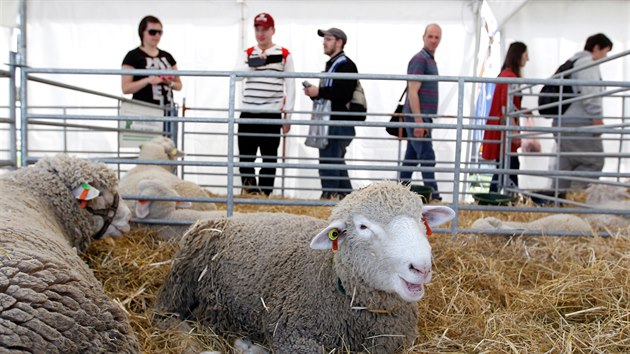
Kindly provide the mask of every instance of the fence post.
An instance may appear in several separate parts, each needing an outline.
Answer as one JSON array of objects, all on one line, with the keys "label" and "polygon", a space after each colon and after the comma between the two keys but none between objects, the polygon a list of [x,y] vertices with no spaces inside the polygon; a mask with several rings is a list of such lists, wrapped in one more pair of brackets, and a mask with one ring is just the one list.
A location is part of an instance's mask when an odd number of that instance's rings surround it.
[{"label": "fence post", "polygon": [[227,150],[227,216],[233,216],[234,200],[234,185],[233,181],[234,177],[234,145],[235,103],[235,97],[236,77],[234,73],[230,74],[229,91],[228,123]]}]

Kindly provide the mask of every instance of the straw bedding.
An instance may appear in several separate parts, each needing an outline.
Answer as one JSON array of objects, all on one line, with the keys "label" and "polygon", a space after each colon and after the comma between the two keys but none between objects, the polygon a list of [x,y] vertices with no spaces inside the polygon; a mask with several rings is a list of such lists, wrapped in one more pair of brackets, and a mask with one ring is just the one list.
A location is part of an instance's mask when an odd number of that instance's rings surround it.
[{"label": "straw bedding", "polygon": [[[415,346],[406,353],[445,352],[531,353],[609,353],[630,352],[630,238],[628,234],[607,238],[596,237],[492,236],[435,234],[430,238],[434,256],[434,277],[419,305],[421,315],[418,322],[420,335]],[[93,243],[85,257],[106,290],[129,314],[145,353],[198,353],[204,350],[231,353],[230,344],[207,328],[193,328],[187,333],[159,330],[150,324],[151,311],[156,291],[165,277],[176,246],[160,241],[155,233],[139,230],[120,240],[106,240]],[[267,207],[240,205],[238,211],[282,211],[328,218],[329,207]],[[469,212],[458,215],[459,225],[466,227],[479,217],[491,215],[478,212]],[[495,217],[517,221],[527,221],[539,215],[521,213],[517,215],[494,213]]]}]

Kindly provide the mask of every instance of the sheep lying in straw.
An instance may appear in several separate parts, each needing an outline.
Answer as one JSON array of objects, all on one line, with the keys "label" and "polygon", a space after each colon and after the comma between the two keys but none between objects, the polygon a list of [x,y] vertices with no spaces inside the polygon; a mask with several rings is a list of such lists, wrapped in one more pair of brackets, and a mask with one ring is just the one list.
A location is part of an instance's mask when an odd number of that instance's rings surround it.
[{"label": "sheep lying in straw", "polygon": [[[145,200],[141,199],[136,203],[135,214],[137,218],[142,219],[149,218],[170,221],[187,221],[194,222],[198,220],[212,218],[218,218],[226,215],[225,211],[202,211],[189,209],[192,203],[185,201],[151,200]],[[147,197],[180,197],[180,195],[173,189],[160,180],[142,180],[138,186],[140,198]],[[189,227],[191,225],[153,225],[148,228],[156,230],[160,237],[165,240],[179,240]]]},{"label": "sheep lying in straw", "polygon": [[591,233],[591,228],[588,222],[577,216],[569,214],[558,214],[545,217],[528,222],[515,222],[503,221],[494,217],[481,218],[476,220],[471,227],[480,230],[508,230],[531,231],[549,231],[554,230],[559,231],[574,232]]},{"label": "sheep lying in straw", "polygon": [[[208,195],[205,190],[193,182],[185,181],[181,179],[171,172],[171,166],[167,165],[137,165],[126,173],[121,179],[119,188],[121,195],[135,196],[139,195],[138,185],[140,181],[147,180],[158,180],[163,182],[175,190],[181,197],[207,198]],[[184,155],[183,151],[176,149],[175,145],[171,139],[160,136],[153,139],[141,145],[139,160],[157,160],[172,161]],[[195,202],[191,207],[196,210],[216,210],[216,205],[212,203],[203,203]],[[126,200],[127,204],[132,211],[135,210],[136,200]]]},{"label": "sheep lying in straw", "polygon": [[[579,216],[568,214],[556,214],[538,219],[528,222],[513,222],[503,221],[494,217],[489,217],[478,219],[473,223],[472,228],[482,230],[509,230],[532,231],[558,231],[590,233],[595,229],[605,229],[613,232],[630,227],[630,220],[621,216],[606,214],[587,214],[583,216]],[[586,190],[586,202],[595,208],[604,209],[628,209],[630,205],[629,195],[626,188],[606,185],[598,185],[592,184]]]},{"label": "sheep lying in straw", "polygon": [[31,166],[0,177],[0,291],[0,352],[25,353],[136,353],[140,348],[123,309],[108,298],[92,272],[77,254],[85,251],[92,239],[101,237],[111,225],[117,234],[127,230],[129,213],[124,203],[119,203],[116,175],[104,165],[93,163],[63,155],[43,159]]},{"label": "sheep lying in straw", "polygon": [[[586,199],[586,203],[591,205],[596,208],[626,210],[630,209],[630,196],[626,187],[597,184],[591,184],[586,190],[587,195]],[[608,230],[612,232],[630,228],[630,219],[626,216],[607,214],[590,214],[585,217],[594,227]]]},{"label": "sheep lying in straw", "polygon": [[334,206],[328,222],[310,217],[281,213],[255,213],[198,222],[184,236],[170,273],[158,294],[155,321],[192,320],[208,325],[223,333],[241,333],[256,341],[265,342],[276,353],[321,353],[323,348],[346,348],[352,351],[368,350],[373,353],[390,353],[403,346],[412,344],[417,334],[417,303],[425,294],[424,284],[431,280],[431,247],[427,239],[431,226],[442,224],[454,218],[453,210],[444,206],[423,206],[421,197],[404,186],[393,182],[382,182],[354,192]]}]

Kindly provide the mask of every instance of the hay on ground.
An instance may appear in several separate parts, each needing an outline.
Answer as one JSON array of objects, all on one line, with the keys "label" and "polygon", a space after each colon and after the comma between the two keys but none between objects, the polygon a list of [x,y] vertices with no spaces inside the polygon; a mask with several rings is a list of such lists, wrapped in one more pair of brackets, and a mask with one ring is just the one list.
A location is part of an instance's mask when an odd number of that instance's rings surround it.
[{"label": "hay on ground", "polygon": [[[626,235],[608,238],[594,237],[495,236],[435,234],[430,238],[434,257],[434,276],[424,299],[419,303],[420,317],[418,321],[419,336],[417,344],[406,353],[442,352],[539,353],[545,352],[610,353],[630,351],[630,237]],[[135,230],[122,239],[98,241],[92,245],[85,257],[98,279],[102,281],[106,291],[128,312],[144,353],[197,353],[204,350],[215,350],[224,353],[231,353],[230,344],[207,328],[193,328],[188,332],[158,329],[149,322],[157,290],[166,276],[176,245],[159,240],[156,234],[145,230]],[[327,219],[330,208],[325,207],[304,207],[237,205],[238,211],[284,211]],[[529,221],[541,215],[533,213],[502,214],[493,212],[492,216],[511,221]],[[479,217],[489,216],[488,212],[465,212],[458,215],[459,224],[466,227]]]}]

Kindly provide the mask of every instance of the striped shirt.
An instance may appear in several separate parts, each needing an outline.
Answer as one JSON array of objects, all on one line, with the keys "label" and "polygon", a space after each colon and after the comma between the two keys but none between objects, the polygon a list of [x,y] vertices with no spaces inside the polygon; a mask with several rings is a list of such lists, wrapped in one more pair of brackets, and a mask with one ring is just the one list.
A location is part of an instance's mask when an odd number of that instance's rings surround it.
[{"label": "striped shirt", "polygon": [[[251,77],[244,80],[241,110],[245,111],[252,110],[292,111],[294,107],[295,97],[295,80],[291,78],[263,77]],[[242,55],[235,70],[240,71],[292,72],[294,71],[294,66],[292,56],[285,48],[284,51],[288,54],[282,60],[256,67],[252,67],[248,66],[248,58],[258,58],[263,52],[268,56],[283,56],[283,48],[279,46],[275,45],[264,51],[257,46],[248,49],[242,52]],[[287,119],[291,118],[287,113]]]},{"label": "striped shirt", "polygon": [[[437,65],[433,56],[424,48],[409,61],[407,73],[409,75],[439,75]],[[437,114],[439,97],[438,85],[438,81],[423,81],[418,94],[420,102],[421,113],[433,114]],[[412,113],[407,99],[403,109],[403,113]],[[424,122],[431,122],[432,118],[424,118]]]}]

